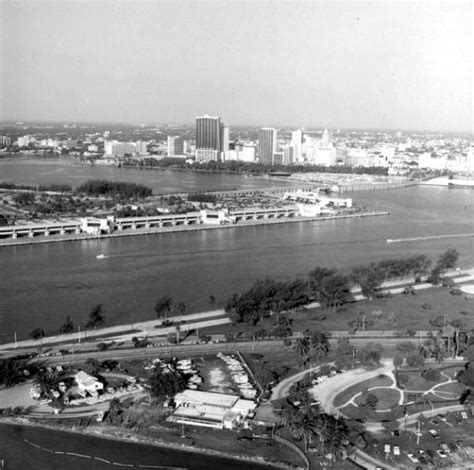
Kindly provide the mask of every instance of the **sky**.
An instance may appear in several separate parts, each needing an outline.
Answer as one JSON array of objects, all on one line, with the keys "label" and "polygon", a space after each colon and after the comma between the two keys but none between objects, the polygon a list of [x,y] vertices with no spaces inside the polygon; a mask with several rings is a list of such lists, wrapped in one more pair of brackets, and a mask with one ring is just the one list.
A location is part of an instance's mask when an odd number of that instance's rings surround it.
[{"label": "sky", "polygon": [[234,0],[116,1],[16,1],[0,0],[0,120],[89,122],[172,123],[194,123],[195,116],[205,114],[218,115],[227,125],[243,125],[346,128],[401,129],[473,132],[473,1],[332,1]]}]

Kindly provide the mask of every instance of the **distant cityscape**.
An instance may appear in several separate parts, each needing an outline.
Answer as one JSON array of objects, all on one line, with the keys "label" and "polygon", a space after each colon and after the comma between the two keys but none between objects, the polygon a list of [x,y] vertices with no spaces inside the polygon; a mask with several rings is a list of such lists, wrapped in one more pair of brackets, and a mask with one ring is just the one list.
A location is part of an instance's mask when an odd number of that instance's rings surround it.
[{"label": "distant cityscape", "polygon": [[469,173],[474,170],[474,149],[472,141],[463,136],[411,133],[396,131],[362,131],[334,129],[296,129],[265,127],[259,128],[230,128],[217,116],[204,115],[196,117],[196,127],[167,125],[161,126],[145,125],[133,126],[75,125],[38,126],[21,123],[0,126],[0,157],[21,154],[43,155],[47,154],[79,156],[84,162],[99,165],[119,165],[123,163],[177,159],[197,167],[208,162],[232,162],[257,163],[268,166],[287,166],[290,172],[292,166],[383,168],[386,174],[396,176],[408,176],[418,169],[437,172]]}]

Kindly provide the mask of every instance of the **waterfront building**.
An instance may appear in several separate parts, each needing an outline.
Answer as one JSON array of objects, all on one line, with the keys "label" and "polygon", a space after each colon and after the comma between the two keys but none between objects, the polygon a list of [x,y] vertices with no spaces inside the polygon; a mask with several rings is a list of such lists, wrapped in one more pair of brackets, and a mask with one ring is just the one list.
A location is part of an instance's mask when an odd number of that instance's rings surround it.
[{"label": "waterfront building", "polygon": [[177,156],[181,156],[185,154],[184,141],[185,140],[181,137],[177,136],[168,136],[167,141],[167,156],[172,157]]},{"label": "waterfront building", "polygon": [[132,155],[136,154],[136,144],[128,142],[108,141],[104,141],[104,151],[106,156],[123,157],[126,155]]},{"label": "waterfront building", "polygon": [[256,403],[251,400],[242,399],[235,395],[211,392],[207,392],[194,390],[186,390],[175,395],[174,400],[176,407],[174,412],[168,419],[169,421],[219,429],[232,429],[245,418],[253,416],[255,408],[257,407]]},{"label": "waterfront building", "polygon": [[229,131],[224,131],[225,125],[221,122],[219,117],[214,117],[207,115],[196,117],[196,157],[198,161],[221,160],[221,154],[224,150],[225,141],[225,133],[226,135],[227,142],[226,144],[228,150],[229,140]]},{"label": "waterfront building", "polygon": [[277,150],[277,130],[273,128],[263,128],[259,130],[258,137],[258,158],[259,162],[264,164],[271,165],[273,164],[273,157]]}]

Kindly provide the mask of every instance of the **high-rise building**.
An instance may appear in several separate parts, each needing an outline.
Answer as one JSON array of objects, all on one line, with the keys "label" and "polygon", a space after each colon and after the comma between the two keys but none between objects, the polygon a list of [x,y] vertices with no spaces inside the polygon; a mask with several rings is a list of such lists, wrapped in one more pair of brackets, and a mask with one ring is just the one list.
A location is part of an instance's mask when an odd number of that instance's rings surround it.
[{"label": "high-rise building", "polygon": [[266,164],[270,165],[273,164],[273,156],[277,149],[277,130],[273,128],[263,128],[259,130],[258,137],[258,158],[260,163]]},{"label": "high-rise building", "polygon": [[180,155],[184,155],[185,151],[184,146],[184,141],[182,137],[176,136],[168,136],[167,141],[168,145],[167,154],[170,157],[177,155],[182,156]]},{"label": "high-rise building", "polygon": [[303,148],[304,136],[302,128],[297,130],[292,132],[292,137],[291,141],[293,148],[293,160],[295,163],[299,163],[303,162]]},{"label": "high-rise building", "polygon": [[221,158],[221,154],[224,150],[225,146],[226,135],[227,133],[227,149],[228,147],[228,140],[229,131],[220,120],[220,117],[213,117],[205,114],[204,116],[196,117],[196,156],[199,161],[201,155],[205,156],[206,160],[210,158],[218,160]]}]

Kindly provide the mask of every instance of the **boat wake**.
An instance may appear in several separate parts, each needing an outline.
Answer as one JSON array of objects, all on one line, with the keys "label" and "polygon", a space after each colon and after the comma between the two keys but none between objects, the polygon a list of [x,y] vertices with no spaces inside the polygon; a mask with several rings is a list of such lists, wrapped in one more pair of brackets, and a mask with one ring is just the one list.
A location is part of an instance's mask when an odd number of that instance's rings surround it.
[{"label": "boat wake", "polygon": [[112,466],[118,466],[134,468],[166,469],[173,470],[188,470],[187,468],[179,467],[162,466],[138,464],[138,465],[116,462],[106,459],[99,457],[89,455],[85,454],[81,454],[70,452],[60,451],[47,448],[34,443],[24,438],[24,442],[38,449],[42,450],[51,454],[66,455],[87,459],[93,459]]},{"label": "boat wake", "polygon": [[461,234],[454,234],[436,235],[421,237],[404,238],[398,239],[387,239],[386,242],[389,243],[413,242],[420,241],[431,240],[451,238],[474,237],[474,233],[463,233]]}]

